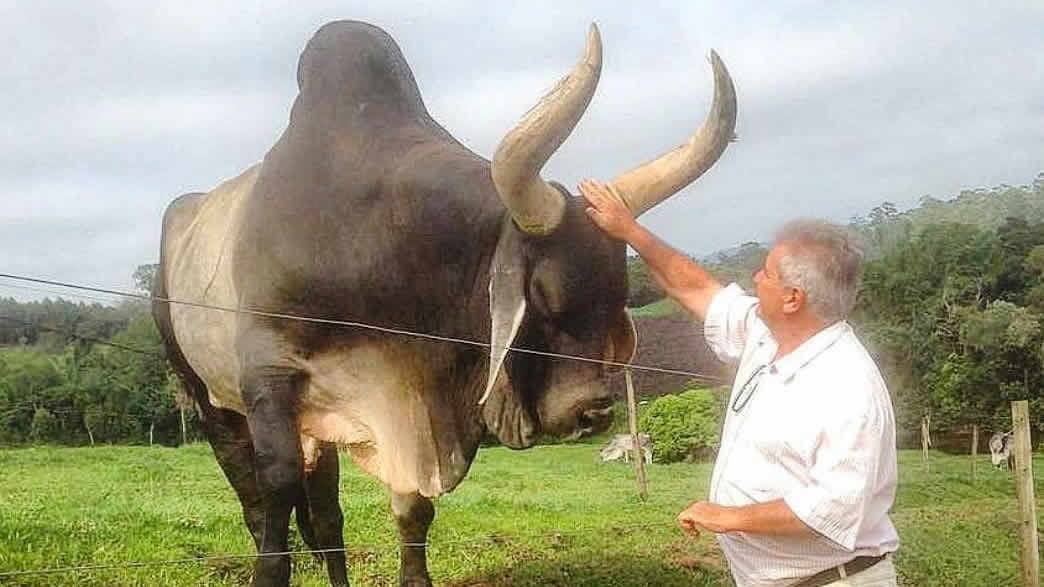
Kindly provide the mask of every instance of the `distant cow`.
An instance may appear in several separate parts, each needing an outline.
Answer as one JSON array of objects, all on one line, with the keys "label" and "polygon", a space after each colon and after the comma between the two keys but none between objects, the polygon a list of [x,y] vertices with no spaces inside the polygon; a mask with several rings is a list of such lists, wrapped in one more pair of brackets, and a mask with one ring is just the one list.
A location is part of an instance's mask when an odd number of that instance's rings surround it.
[{"label": "distant cow", "polygon": [[1008,470],[1014,469],[1014,456],[1013,451],[1014,437],[1013,432],[1004,433],[998,432],[993,434],[989,441],[989,447],[991,454],[991,459],[994,466],[1001,466],[1002,463],[1006,462]]},{"label": "distant cow", "polygon": [[[628,463],[634,449],[633,437],[629,434],[618,434],[613,436],[607,446],[600,451],[600,457],[602,462],[615,461],[622,458]],[[639,441],[644,457],[645,463],[652,463],[652,458],[651,439],[649,435],[644,433],[639,433]]]}]

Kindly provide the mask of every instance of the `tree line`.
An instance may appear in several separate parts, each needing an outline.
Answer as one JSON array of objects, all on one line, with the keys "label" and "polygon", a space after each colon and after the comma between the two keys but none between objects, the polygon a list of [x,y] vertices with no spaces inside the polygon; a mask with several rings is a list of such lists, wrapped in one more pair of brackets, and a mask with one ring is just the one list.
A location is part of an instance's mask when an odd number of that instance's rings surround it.
[{"label": "tree line", "polygon": [[892,207],[878,207],[871,215],[854,224],[869,240],[877,257],[868,263],[852,323],[872,350],[885,375],[896,407],[900,428],[912,437],[922,416],[929,415],[935,427],[953,432],[975,424],[994,431],[1010,430],[1010,400],[1028,399],[1035,431],[1043,430],[1044,334],[1044,173],[1030,186],[997,188],[964,193],[951,204],[922,200],[922,207],[901,215]]},{"label": "tree line", "polygon": [[176,444],[199,436],[197,417],[168,367],[161,340],[146,302],[135,300],[114,305],[74,303],[63,299],[23,303],[9,298],[0,300],[0,444],[43,442],[76,445],[102,443],[153,443]]}]

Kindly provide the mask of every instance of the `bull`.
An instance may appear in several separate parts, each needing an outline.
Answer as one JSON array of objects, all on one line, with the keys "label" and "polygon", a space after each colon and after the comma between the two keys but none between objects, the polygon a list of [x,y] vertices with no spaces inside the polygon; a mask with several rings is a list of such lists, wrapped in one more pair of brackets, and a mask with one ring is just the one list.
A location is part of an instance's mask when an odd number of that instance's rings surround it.
[{"label": "bull", "polygon": [[[394,40],[383,30],[361,22],[339,21],[323,25],[303,48],[297,74],[298,90],[285,131],[258,164],[207,192],[175,198],[165,212],[153,311],[172,365],[199,408],[203,429],[220,466],[242,504],[243,516],[260,555],[254,563],[253,586],[288,585],[291,567],[286,550],[292,513],[308,546],[322,550],[331,584],[348,585],[343,544],[343,516],[338,502],[339,446],[361,468],[386,485],[401,537],[400,585],[431,585],[423,544],[434,516],[433,498],[454,489],[465,475],[485,434],[517,450],[533,445],[541,435],[576,436],[603,431],[612,420],[606,361],[629,362],[637,341],[624,305],[628,289],[624,245],[603,235],[585,214],[584,200],[540,176],[543,165],[568,136],[591,100],[602,67],[599,29],[592,24],[581,61],[503,138],[490,161],[465,148],[428,114],[411,70]],[[735,90],[723,62],[712,52],[715,92],[711,112],[697,133],[679,147],[616,178],[613,183],[631,210],[638,215],[687,185],[712,166],[732,139],[736,116]],[[350,327],[323,319],[364,323]]]},{"label": "bull", "polygon": [[991,453],[991,462],[996,467],[1006,466],[1008,470],[1014,470],[1014,431],[1007,432],[995,432],[991,437],[988,443],[988,446]]}]

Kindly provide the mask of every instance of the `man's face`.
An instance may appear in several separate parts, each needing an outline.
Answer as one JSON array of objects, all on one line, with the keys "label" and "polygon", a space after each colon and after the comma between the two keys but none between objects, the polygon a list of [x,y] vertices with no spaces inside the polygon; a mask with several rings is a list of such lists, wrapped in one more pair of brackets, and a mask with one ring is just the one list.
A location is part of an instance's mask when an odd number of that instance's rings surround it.
[{"label": "man's face", "polygon": [[780,272],[779,261],[786,254],[785,245],[780,244],[773,247],[769,252],[761,268],[756,271],[754,275],[755,292],[760,302],[759,313],[770,329],[780,324],[784,318],[785,292]]}]

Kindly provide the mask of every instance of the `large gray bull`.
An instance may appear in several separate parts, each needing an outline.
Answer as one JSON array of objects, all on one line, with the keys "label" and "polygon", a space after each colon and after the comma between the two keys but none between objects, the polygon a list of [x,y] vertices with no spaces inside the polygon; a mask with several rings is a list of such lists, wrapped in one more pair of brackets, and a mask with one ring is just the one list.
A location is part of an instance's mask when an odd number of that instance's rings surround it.
[{"label": "large gray bull", "polygon": [[[342,516],[338,501],[338,446],[346,448],[356,464],[388,486],[402,541],[400,583],[430,585],[423,544],[435,512],[430,498],[452,490],[466,474],[484,433],[515,449],[531,446],[540,434],[563,436],[603,431],[611,418],[604,359],[628,361],[636,343],[624,306],[627,290],[624,245],[606,237],[585,217],[583,200],[540,178],[541,168],[572,130],[593,95],[602,64],[599,32],[592,25],[583,58],[502,141],[491,162],[465,148],[429,116],[399,46],[383,30],[359,22],[337,22],[324,25],[305,46],[298,68],[299,89],[286,131],[258,164],[205,194],[187,194],[173,202],[165,214],[157,297],[219,306],[348,321],[490,343],[485,347],[362,328],[301,321],[249,312],[235,313],[159,301],[153,306],[172,364],[199,405],[204,428],[219,463],[242,503],[245,520],[260,553],[285,552],[292,511],[309,547],[343,549]],[[716,90],[712,110],[701,129],[682,146],[615,179],[614,184],[637,215],[696,179],[716,161],[733,135],[736,112],[733,85],[722,62],[712,54]],[[254,570],[254,585],[288,585],[290,570],[288,555],[258,557]],[[325,554],[330,582],[348,584],[343,552]],[[575,361],[504,350],[509,345],[597,360]]]}]

